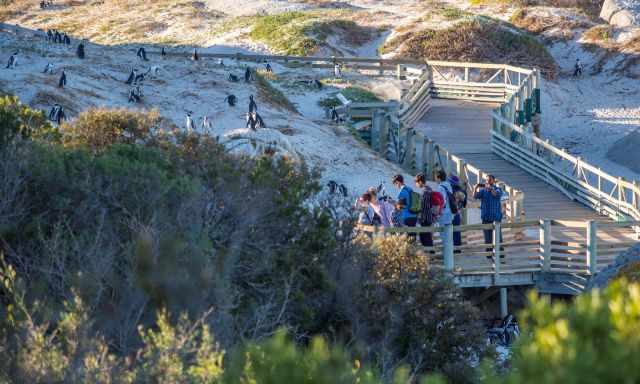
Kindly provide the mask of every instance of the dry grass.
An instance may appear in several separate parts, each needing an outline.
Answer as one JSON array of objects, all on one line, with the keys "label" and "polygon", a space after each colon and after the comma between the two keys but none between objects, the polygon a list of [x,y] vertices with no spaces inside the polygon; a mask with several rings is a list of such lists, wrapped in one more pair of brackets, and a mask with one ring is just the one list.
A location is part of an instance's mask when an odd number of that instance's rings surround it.
[{"label": "dry grass", "polygon": [[[14,22],[28,28],[41,29],[55,28],[68,33],[75,37],[87,38],[97,43],[106,45],[130,43],[197,44],[206,44],[212,28],[221,22],[222,14],[207,8],[205,2],[188,0],[124,0],[82,1],[78,0],[56,1],[56,7],[44,11],[39,9],[36,1],[16,0],[10,5],[0,10],[0,21]],[[186,35],[184,31],[191,31]]]},{"label": "dry grass", "polygon": [[613,30],[611,26],[607,24],[601,24],[603,25],[598,25],[591,28],[585,31],[582,36],[583,40],[589,42],[609,42],[609,40],[612,35]]},{"label": "dry grass", "polygon": [[255,72],[256,82],[256,87],[258,90],[258,97],[263,101],[272,106],[298,114],[299,113],[297,109],[285,95],[278,89],[271,85],[268,79],[260,72]]},{"label": "dry grass", "polygon": [[570,40],[574,38],[577,31],[581,28],[588,28],[592,26],[592,23],[580,19],[557,15],[544,15],[536,14],[535,12],[525,8],[520,8],[515,11],[510,20],[513,25],[528,32],[539,35],[543,35],[546,40]]},{"label": "dry grass", "polygon": [[55,91],[50,90],[46,89],[42,89],[38,91],[29,104],[32,107],[47,110],[56,103],[62,105],[66,111],[68,116],[78,113],[80,109],[76,103],[74,102],[72,97],[68,97]]},{"label": "dry grass", "polygon": [[517,33],[497,22],[490,19],[477,19],[460,22],[449,28],[441,30],[428,29],[398,37],[397,39],[402,40],[398,56],[420,59],[427,58],[434,60],[505,63],[541,68],[548,77],[553,78],[557,72],[557,66],[553,58],[546,49],[543,44],[525,33]]}]

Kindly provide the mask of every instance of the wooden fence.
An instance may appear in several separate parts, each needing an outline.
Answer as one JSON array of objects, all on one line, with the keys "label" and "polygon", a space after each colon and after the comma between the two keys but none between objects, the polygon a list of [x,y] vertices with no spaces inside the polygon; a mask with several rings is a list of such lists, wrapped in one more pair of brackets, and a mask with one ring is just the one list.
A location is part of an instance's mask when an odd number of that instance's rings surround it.
[{"label": "wooden fence", "polygon": [[[389,228],[360,225],[357,230],[375,236],[380,236],[431,233],[434,243],[433,247],[423,247],[426,259],[432,265],[452,273],[462,287],[506,286],[535,283],[537,273],[593,275],[613,262],[618,253],[639,242],[631,236],[621,237],[621,228],[630,228],[640,225],[640,220],[623,223],[593,221],[583,222],[541,220],[510,223],[500,223],[437,227],[409,227]],[[463,240],[462,245],[453,246],[453,231],[460,232]],[[485,243],[484,231],[490,231],[491,243]]]},{"label": "wooden fence", "polygon": [[[378,75],[383,76],[389,72],[393,72],[399,80],[409,75],[420,75],[426,67],[424,60],[402,59],[393,59],[350,57],[327,57],[305,56],[273,55],[245,54],[237,52],[233,53],[218,53],[198,52],[198,56],[201,58],[223,59],[247,62],[261,63],[272,62],[278,62],[290,67],[298,67],[332,69],[337,63],[344,69],[352,71],[366,72],[370,75]],[[190,57],[194,51],[181,51],[167,51],[165,55],[175,57]],[[147,55],[160,55],[161,51],[148,51]]]},{"label": "wooden fence", "polygon": [[492,147],[494,152],[509,161],[516,164],[531,174],[552,185],[561,191],[571,199],[578,201],[602,214],[619,221],[626,220],[640,220],[640,207],[639,203],[640,189],[636,181],[631,182],[619,177],[613,176],[575,156],[569,154],[566,150],[557,148],[547,140],[543,140],[535,136],[529,129],[513,124],[494,111],[493,116],[496,123],[492,132]]}]

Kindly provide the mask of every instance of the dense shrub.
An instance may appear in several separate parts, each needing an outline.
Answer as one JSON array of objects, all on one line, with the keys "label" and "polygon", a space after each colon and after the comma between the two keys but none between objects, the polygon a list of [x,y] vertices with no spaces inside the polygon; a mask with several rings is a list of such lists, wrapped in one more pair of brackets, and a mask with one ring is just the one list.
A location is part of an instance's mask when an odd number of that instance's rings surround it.
[{"label": "dense shrub", "polygon": [[[2,373],[19,382],[69,381],[74,382],[156,382],[163,378],[187,377],[189,382],[205,382],[221,376],[221,350],[236,350],[245,340],[258,342],[284,327],[296,343],[307,344],[318,334],[335,343],[350,343],[349,352],[389,379],[399,365],[407,365],[410,373],[443,372],[453,377],[452,365],[459,366],[458,372],[467,372],[472,356],[477,358],[482,351],[472,333],[477,319],[447,277],[429,269],[403,237],[376,242],[353,241],[349,202],[338,199],[318,200],[318,174],[303,164],[267,156],[253,158],[231,155],[211,136],[155,130],[155,115],[94,110],[65,127],[63,141],[15,136],[1,149],[0,188],[0,250],[7,263],[2,274],[5,283],[0,296],[7,309],[0,318]],[[330,357],[318,366],[353,366]],[[323,350],[312,342],[311,354]],[[403,273],[393,272],[401,264]]]},{"label": "dense shrub", "polygon": [[51,139],[58,139],[58,132],[49,124],[43,112],[31,109],[27,106],[20,103],[17,97],[11,96],[0,97],[0,149],[4,148],[7,144],[12,141],[17,137],[25,139],[33,136],[38,137],[48,137]]},{"label": "dense shrub", "polygon": [[580,296],[572,303],[552,303],[548,297],[538,298],[534,292],[529,295],[530,304],[523,314],[523,329],[530,330],[517,343],[511,371],[504,377],[490,377],[488,383],[499,383],[520,384],[536,382],[553,383],[631,383],[640,382],[640,371],[635,363],[640,353],[640,284],[630,284],[623,280],[615,282],[603,291],[594,290]]},{"label": "dense shrub", "polygon": [[64,141],[67,146],[86,146],[93,151],[100,151],[113,144],[120,143],[132,144],[148,138],[158,129],[162,119],[157,111],[141,113],[126,109],[113,109],[93,108],[81,113],[78,117],[69,123],[63,124]]},{"label": "dense shrub", "polygon": [[452,383],[469,382],[473,376],[471,362],[477,360],[485,351],[484,330],[480,324],[478,311],[461,297],[461,292],[443,272],[430,268],[425,261],[426,256],[402,237],[390,237],[371,241],[364,239],[362,261],[368,276],[367,283],[360,289],[357,304],[359,311],[356,318],[363,324],[362,332],[367,335],[368,355],[383,368],[393,366],[399,360],[410,366],[414,375],[436,372],[444,373]]}]

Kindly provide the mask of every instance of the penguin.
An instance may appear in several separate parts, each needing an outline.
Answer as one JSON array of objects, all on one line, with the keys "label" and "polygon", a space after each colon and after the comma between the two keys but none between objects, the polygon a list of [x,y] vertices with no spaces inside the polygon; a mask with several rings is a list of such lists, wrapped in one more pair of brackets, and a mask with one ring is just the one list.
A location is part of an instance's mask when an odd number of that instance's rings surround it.
[{"label": "penguin", "polygon": [[249,98],[249,113],[257,112],[257,105],[254,100],[253,95],[250,95]]},{"label": "penguin", "polygon": [[234,107],[232,106],[236,106],[235,105],[237,98],[235,95],[231,94],[225,98],[225,101],[228,102],[229,106]]},{"label": "penguin", "polygon": [[259,128],[266,128],[266,125],[263,120],[261,116],[256,112],[253,113],[253,118],[255,122],[256,127]]},{"label": "penguin", "polygon": [[83,59],[85,58],[85,48],[84,43],[80,42],[77,48],[77,56],[78,58]]},{"label": "penguin", "polygon": [[66,86],[67,80],[66,74],[64,70],[63,70],[61,74],[61,76],[59,80],[58,86],[59,88],[63,88]]},{"label": "penguin", "polygon": [[133,84],[136,74],[134,69],[132,68],[129,76],[125,83],[129,85]]}]

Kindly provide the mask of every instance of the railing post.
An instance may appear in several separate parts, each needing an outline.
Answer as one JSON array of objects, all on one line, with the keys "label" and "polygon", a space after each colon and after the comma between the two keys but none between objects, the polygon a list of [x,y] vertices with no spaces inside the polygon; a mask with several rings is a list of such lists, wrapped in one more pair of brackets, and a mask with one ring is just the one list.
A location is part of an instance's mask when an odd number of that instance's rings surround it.
[{"label": "railing post", "polygon": [[446,225],[442,227],[441,235],[443,246],[444,268],[446,272],[452,272],[454,268],[454,261],[453,238],[453,225]]},{"label": "railing post", "polygon": [[551,220],[545,219],[540,221],[540,250],[543,260],[543,272],[550,272],[551,266]]},{"label": "railing post", "polygon": [[597,271],[597,242],[598,244],[597,235],[597,221],[589,220],[587,228],[587,266],[588,270],[593,276]]},{"label": "railing post", "polygon": [[508,314],[508,295],[507,288],[505,287],[501,287],[500,290],[500,310],[501,318],[504,319]]},{"label": "railing post", "polygon": [[429,180],[433,180],[434,176],[435,167],[434,164],[436,155],[435,154],[435,146],[432,140],[428,140],[427,143],[427,149],[428,155],[427,160],[428,158],[427,176]]},{"label": "railing post", "polygon": [[495,279],[497,280],[499,279],[500,269],[501,244],[501,235],[500,237],[501,229],[501,222],[494,222],[493,225],[494,226],[493,231],[493,247],[494,261]]}]

